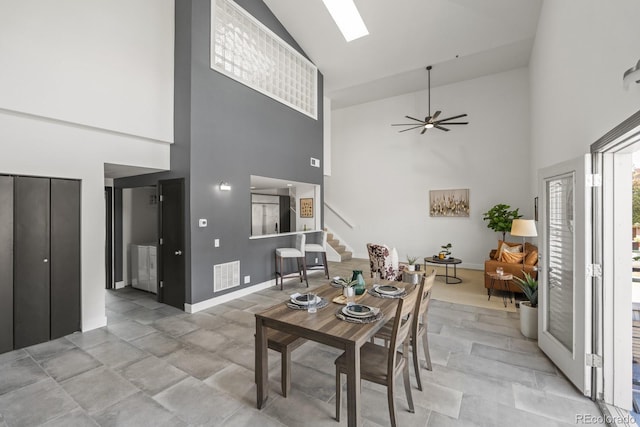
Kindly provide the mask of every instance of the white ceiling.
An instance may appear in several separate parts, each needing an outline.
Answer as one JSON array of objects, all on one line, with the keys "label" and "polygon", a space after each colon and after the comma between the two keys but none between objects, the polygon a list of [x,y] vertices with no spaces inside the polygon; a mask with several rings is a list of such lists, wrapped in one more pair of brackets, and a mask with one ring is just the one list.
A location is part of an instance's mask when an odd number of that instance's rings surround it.
[{"label": "white ceiling", "polygon": [[334,109],[410,92],[427,89],[426,65],[432,65],[432,87],[526,66],[529,61],[542,0],[354,0],[369,30],[369,35],[348,43],[344,39],[321,0],[263,0],[324,75],[325,95],[332,99]]}]

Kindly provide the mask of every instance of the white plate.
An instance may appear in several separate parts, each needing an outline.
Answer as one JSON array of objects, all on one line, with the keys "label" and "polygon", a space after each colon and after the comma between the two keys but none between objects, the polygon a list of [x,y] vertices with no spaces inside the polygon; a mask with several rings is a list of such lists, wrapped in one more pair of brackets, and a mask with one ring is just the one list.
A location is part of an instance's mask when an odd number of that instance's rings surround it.
[{"label": "white plate", "polygon": [[343,314],[353,317],[365,318],[374,315],[374,311],[370,307],[357,304],[353,304],[355,305],[347,306],[343,307],[342,310]]},{"label": "white plate", "polygon": [[[298,305],[304,306],[308,305],[308,294],[293,294],[295,295],[291,295],[291,302]],[[315,300],[316,304],[317,304],[321,301],[320,297],[316,295]]]},{"label": "white plate", "polygon": [[378,286],[374,287],[375,291],[381,294],[388,295],[395,295],[403,292],[403,290],[395,286],[391,285],[381,285],[383,286]]}]

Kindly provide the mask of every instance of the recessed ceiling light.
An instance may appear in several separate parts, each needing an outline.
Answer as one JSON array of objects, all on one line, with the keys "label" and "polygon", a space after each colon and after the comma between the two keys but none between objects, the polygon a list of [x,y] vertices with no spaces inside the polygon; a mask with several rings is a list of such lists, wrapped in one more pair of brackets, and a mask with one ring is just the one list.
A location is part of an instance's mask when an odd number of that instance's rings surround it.
[{"label": "recessed ceiling light", "polygon": [[369,33],[353,1],[354,0],[322,0],[340,30],[345,38],[347,42],[360,38],[369,34]]}]

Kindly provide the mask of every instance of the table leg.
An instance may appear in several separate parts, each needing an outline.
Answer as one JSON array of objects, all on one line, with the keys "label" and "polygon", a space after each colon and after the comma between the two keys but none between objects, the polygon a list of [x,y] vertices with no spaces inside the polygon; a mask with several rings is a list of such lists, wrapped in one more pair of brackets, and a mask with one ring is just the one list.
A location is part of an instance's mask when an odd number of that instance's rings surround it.
[{"label": "table leg", "polygon": [[361,425],[360,412],[361,407],[360,394],[360,382],[361,378],[360,373],[360,349],[354,345],[347,346],[346,350],[347,370],[347,401],[348,423],[348,427],[356,427]]},{"label": "table leg", "polygon": [[490,286],[488,290],[488,301],[489,301],[491,297],[491,293],[494,288],[495,279],[491,278]]},{"label": "table leg", "polygon": [[267,329],[263,324],[262,320],[256,318],[255,351],[255,378],[257,394],[257,408],[262,409],[268,397],[268,359],[267,336]]}]

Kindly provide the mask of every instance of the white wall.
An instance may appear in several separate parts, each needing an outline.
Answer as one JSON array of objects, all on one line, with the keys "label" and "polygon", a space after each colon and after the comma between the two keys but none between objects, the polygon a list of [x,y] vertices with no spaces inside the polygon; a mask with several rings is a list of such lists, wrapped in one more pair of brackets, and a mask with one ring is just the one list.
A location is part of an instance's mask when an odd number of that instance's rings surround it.
[{"label": "white wall", "polygon": [[173,141],[173,76],[174,0],[20,0],[0,0],[0,108],[32,114],[165,141]]},{"label": "white wall", "polygon": [[640,2],[633,0],[620,0],[613,2],[590,0],[547,1],[543,3],[535,42],[530,64],[531,86],[532,152],[534,182],[538,169],[577,157],[588,152],[591,144],[629,116],[640,109],[640,85],[634,84],[628,92],[623,89],[622,80],[623,72],[635,65],[640,58],[640,27],[637,20],[640,15]]},{"label": "white wall", "polygon": [[169,169],[169,143],[173,138],[173,22],[174,8],[172,0],[138,0],[132,1],[64,0],[53,2],[42,0],[0,1],[0,173],[76,179],[81,180],[81,278],[82,330],[88,330],[105,325],[105,263],[104,162],[159,169]]},{"label": "white wall", "polygon": [[[527,69],[519,69],[433,89],[431,94],[432,110],[441,109],[444,117],[467,113],[470,125],[453,127],[449,133],[433,129],[421,136],[417,130],[400,133],[391,123],[408,123],[404,116],[425,117],[427,107],[427,92],[423,91],[332,111],[332,175],[325,177],[325,198],[340,212],[355,223],[355,228],[348,227],[326,208],[326,225],[354,248],[356,257],[367,258],[366,242],[382,243],[397,247],[401,260],[408,254],[423,257],[436,254],[441,245],[452,242],[454,256],[462,259],[467,268],[483,268],[483,263],[499,236],[487,228],[481,215],[498,202],[520,208],[526,216],[531,216],[533,203],[527,182],[531,173],[529,163],[529,78]],[[428,211],[429,190],[470,188],[470,218],[431,218]]]}]

